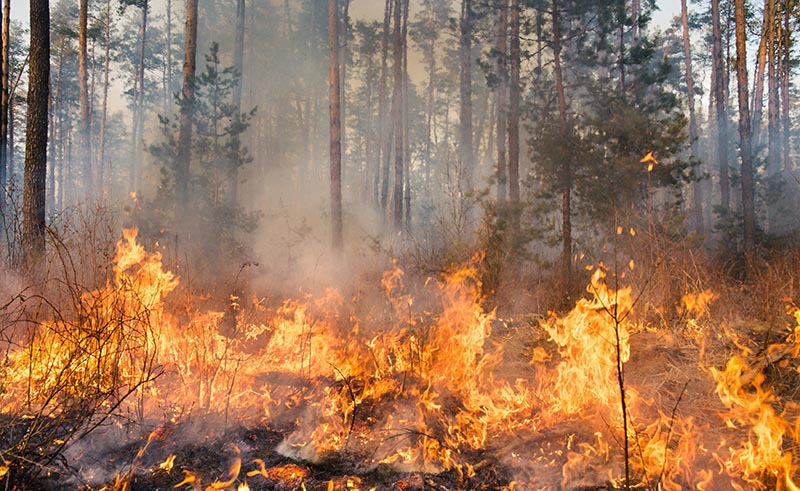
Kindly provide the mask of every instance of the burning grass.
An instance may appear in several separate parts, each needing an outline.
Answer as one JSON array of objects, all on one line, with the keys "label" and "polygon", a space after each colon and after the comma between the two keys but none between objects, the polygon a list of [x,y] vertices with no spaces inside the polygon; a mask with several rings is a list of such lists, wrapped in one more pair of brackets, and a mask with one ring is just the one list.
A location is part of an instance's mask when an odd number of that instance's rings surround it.
[{"label": "burning grass", "polygon": [[[118,246],[113,277],[103,288],[75,294],[69,312],[52,306],[30,313],[24,332],[12,332],[19,320],[6,326],[6,353],[2,382],[2,479],[16,488],[83,489],[465,489],[672,489],[796,489],[798,412],[794,398],[773,388],[775,376],[796,374],[800,317],[793,305],[777,344],[755,353],[739,329],[713,323],[706,314],[717,293],[703,290],[682,293],[674,306],[678,322],[666,330],[633,315],[638,300],[631,288],[610,288],[601,269],[595,273],[584,297],[563,317],[504,319],[484,306],[478,259],[431,279],[409,280],[397,266],[382,275],[379,295],[330,289],[319,295],[306,295],[276,303],[231,297],[228,311],[204,310],[198,301],[184,297],[177,278],[163,267],[159,253],[147,253],[128,230]],[[37,305],[49,306],[43,295]]]}]

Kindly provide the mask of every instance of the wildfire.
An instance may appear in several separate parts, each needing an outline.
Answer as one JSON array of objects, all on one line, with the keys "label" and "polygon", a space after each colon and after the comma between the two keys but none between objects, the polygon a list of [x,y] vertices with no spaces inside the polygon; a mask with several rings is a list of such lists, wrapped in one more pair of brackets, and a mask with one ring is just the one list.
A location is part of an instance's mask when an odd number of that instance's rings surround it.
[{"label": "wildfire", "polygon": [[[634,295],[631,287],[615,289],[606,284],[603,268],[596,270],[584,297],[565,315],[521,327],[484,308],[478,259],[419,285],[407,286],[404,272],[396,267],[382,275],[383,299],[366,305],[331,288],[321,295],[305,295],[271,306],[230,296],[237,327],[233,332],[222,327],[226,315],[187,303],[178,309],[164,300],[178,290],[179,280],[163,267],[160,254],[147,252],[130,229],[118,244],[113,278],[103,289],[82,294],[80,322],[64,318],[45,322],[28,343],[9,353],[2,403],[5,412],[57,415],[57,400],[111,392],[107,404],[151,432],[126,473],[120,474],[113,489],[122,489],[145,458],[166,478],[176,464],[173,423],[194,415],[221,415],[202,430],[220,437],[234,423],[271,426],[284,436],[276,451],[296,462],[273,464],[247,447],[228,443],[229,465],[213,474],[192,468],[167,477],[174,488],[247,490],[264,482],[306,490],[314,477],[313,464],[333,455],[345,456],[366,470],[389,466],[398,471],[437,473],[450,470],[461,482],[473,479],[486,465],[485,454],[505,455],[520,476],[504,488],[525,489],[526,467],[552,478],[528,477],[530,489],[564,489],[607,482],[623,487],[625,464],[632,479],[653,490],[757,488],[766,478],[780,489],[795,490],[796,456],[788,450],[799,435],[800,423],[789,416],[799,409],[783,401],[766,385],[763,371],[767,364],[795,357],[799,352],[800,310],[788,311],[795,320],[783,343],[765,350],[765,362],[753,361],[751,353],[737,354],[722,369],[701,367],[717,398],[706,403],[720,410],[683,415],[688,382],[669,405],[655,398],[645,398],[627,376],[639,334],[647,330],[633,322]],[[681,322],[698,323],[718,295],[709,290],[683,296],[678,310],[692,317]],[[521,360],[513,359],[503,339],[541,334],[539,341],[526,343]],[[376,489],[354,476],[331,480],[320,481],[331,489]],[[626,440],[633,450],[625,463],[621,448]],[[73,441],[68,434],[57,439],[64,446]],[[0,480],[10,469],[8,461],[0,469]]]}]

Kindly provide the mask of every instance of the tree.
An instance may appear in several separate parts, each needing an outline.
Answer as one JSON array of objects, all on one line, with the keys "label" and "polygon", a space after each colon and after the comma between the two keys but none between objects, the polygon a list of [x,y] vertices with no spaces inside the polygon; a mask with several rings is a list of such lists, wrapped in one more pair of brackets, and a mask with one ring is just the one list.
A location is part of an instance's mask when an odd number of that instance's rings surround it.
[{"label": "tree", "polygon": [[197,45],[197,26],[198,0],[186,0],[185,42],[183,76],[180,110],[180,128],[176,160],[175,195],[176,223],[179,227],[186,217],[189,196],[189,185],[191,157],[192,123],[192,115],[193,111]]},{"label": "tree", "polygon": [[2,50],[0,53],[0,165],[0,190],[4,189],[9,173],[9,168],[8,155],[10,148],[8,135],[9,131],[10,113],[9,63],[10,49],[9,35],[10,27],[10,0],[4,0],[2,14],[0,18],[2,22]]},{"label": "tree", "polygon": [[735,0],[736,65],[739,109],[739,129],[741,168],[742,205],[744,225],[744,248],[745,258],[748,264],[752,264],[755,251],[755,206],[752,162],[750,122],[746,50],[746,20],[744,0]]},{"label": "tree", "polygon": [[[245,0],[237,0],[236,5],[236,25],[233,68],[238,72],[238,82],[233,88],[233,100],[235,107],[234,114],[238,116],[241,112],[242,95],[244,47],[245,17],[245,11],[246,7]],[[237,202],[239,173],[238,175],[238,166],[234,165],[230,169],[229,183],[230,189],[228,195],[229,204],[232,208]],[[239,142],[237,137],[235,144],[238,148]]]},{"label": "tree", "polygon": [[497,198],[499,202],[505,201],[508,195],[507,184],[508,177],[506,155],[507,106],[506,101],[506,68],[507,10],[507,0],[499,0],[498,5],[497,38],[496,58],[497,79],[495,92],[496,96],[496,148],[497,152],[496,161]]},{"label": "tree", "polygon": [[[689,32],[687,0],[681,0],[681,18],[683,45],[684,64],[687,94],[687,104],[689,112],[689,125],[690,155],[692,159],[697,158],[697,140],[698,136],[695,109],[694,79],[692,67],[692,58]],[[694,182],[693,189],[693,206],[695,227],[698,232],[702,233],[704,228],[701,187],[699,179]]]},{"label": "tree", "polygon": [[467,192],[473,188],[474,170],[472,111],[472,30],[471,26],[472,20],[472,0],[462,0],[460,22],[460,57],[461,65],[459,90],[460,88],[460,156],[462,169],[464,173]]},{"label": "tree", "polygon": [[26,264],[32,267],[41,259],[45,251],[45,186],[47,162],[48,113],[50,58],[50,35],[49,0],[30,0],[30,40],[28,106],[26,136],[23,207],[22,214],[23,228],[22,243]]},{"label": "tree", "polygon": [[[572,275],[572,204],[573,168],[570,156],[566,156],[561,164],[561,199],[562,227],[561,240],[562,244],[561,257],[561,278],[565,283],[565,297],[568,297],[570,289],[570,279]],[[562,39],[560,21],[560,6],[558,0],[553,0],[552,7],[552,44],[554,72],[558,104],[559,122],[559,139],[564,143],[568,142],[569,131],[567,117],[567,110],[561,60],[561,51]]]},{"label": "tree", "polygon": [[719,0],[711,0],[712,40],[712,79],[714,83],[713,96],[716,106],[717,139],[717,155],[721,201],[720,207],[724,216],[730,208],[730,190],[728,166],[728,125],[726,88],[727,84],[727,72],[723,63],[722,40],[720,17]]},{"label": "tree", "polygon": [[509,93],[508,134],[508,165],[509,199],[512,204],[518,203],[520,198],[520,132],[519,128],[520,122],[520,64],[521,60],[520,49],[520,7],[519,0],[511,0],[510,7],[510,70]]},{"label": "tree", "polygon": [[330,122],[330,207],[331,213],[332,247],[335,251],[341,251],[343,244],[342,203],[341,142],[340,99],[339,43],[338,34],[339,21],[337,0],[328,0],[328,35],[330,68],[329,73],[329,100]]},{"label": "tree", "polygon": [[402,42],[401,17],[404,0],[394,0],[393,63],[393,92],[391,108],[391,117],[394,130],[395,155],[394,172],[394,183],[392,221],[395,230],[401,230],[403,217],[403,137],[402,111],[401,107],[402,101],[402,76],[403,72],[402,53]]},{"label": "tree", "polygon": [[135,69],[135,75],[133,91],[133,113],[131,146],[132,150],[132,159],[129,189],[134,190],[139,187],[141,178],[142,144],[144,121],[145,77],[145,66],[147,47],[147,36],[149,4],[150,0],[121,0],[121,6],[133,6],[141,9],[141,18],[139,36],[139,54]]},{"label": "tree", "polygon": [[[103,96],[102,101],[99,142],[98,167],[98,182],[100,190],[100,196],[103,197],[106,189],[104,174],[105,170],[108,109],[110,55],[111,23],[111,0],[106,0],[106,4],[104,26],[104,45]],[[112,182],[110,169],[109,168],[108,179],[108,186],[109,196],[112,192]]]},{"label": "tree", "polygon": [[92,198],[94,193],[91,146],[91,111],[89,95],[88,70],[88,54],[87,50],[88,38],[88,0],[80,0],[79,13],[79,87],[80,109],[80,158],[83,164],[83,178],[87,193],[87,197]]}]

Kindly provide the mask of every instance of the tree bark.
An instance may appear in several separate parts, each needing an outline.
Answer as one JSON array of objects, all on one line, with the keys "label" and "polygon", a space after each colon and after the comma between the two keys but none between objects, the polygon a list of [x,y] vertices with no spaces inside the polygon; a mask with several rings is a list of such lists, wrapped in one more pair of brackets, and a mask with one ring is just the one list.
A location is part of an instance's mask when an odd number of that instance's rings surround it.
[{"label": "tree bark", "polygon": [[791,51],[792,45],[790,25],[791,11],[788,4],[784,4],[783,21],[783,28],[781,40],[781,54],[783,58],[781,78],[781,127],[783,135],[782,142],[782,149],[785,160],[784,170],[792,172],[797,169],[791,165],[792,161],[790,157],[790,139],[791,129],[790,106],[789,94],[791,67]]},{"label": "tree bark", "polygon": [[332,247],[334,251],[341,251],[343,244],[342,202],[341,159],[340,93],[339,48],[338,29],[339,25],[337,0],[328,0],[328,36],[330,69],[329,74],[329,100],[330,122],[330,191],[332,230]]},{"label": "tree bark", "polygon": [[510,7],[510,73],[509,96],[508,143],[509,158],[508,162],[509,172],[509,199],[512,204],[519,202],[520,194],[520,150],[519,131],[520,109],[520,11],[519,0],[511,0]]},{"label": "tree bark", "polygon": [[339,67],[340,73],[339,77],[340,93],[340,113],[342,170],[342,179],[344,180],[347,167],[347,145],[346,94],[347,69],[348,47],[349,13],[350,0],[338,0],[341,4],[341,16],[339,20],[340,31],[338,35],[339,41]]},{"label": "tree bark", "polygon": [[[393,11],[394,0],[386,0],[385,6],[381,54],[381,75],[379,95],[380,143],[381,153],[378,172],[376,172],[376,193],[378,193],[378,180],[380,183],[379,202],[385,218],[387,212],[388,200],[391,144],[392,134],[391,117],[385,113],[388,102],[388,51],[390,24]],[[393,115],[393,105],[389,112]]]},{"label": "tree bark", "polygon": [[402,32],[401,17],[404,0],[394,0],[394,28],[393,49],[394,67],[393,65],[394,81],[392,104],[392,120],[394,128],[395,157],[394,168],[393,218],[392,222],[396,231],[401,230],[403,219],[403,129],[401,108],[402,88]]},{"label": "tree bark", "polygon": [[48,115],[50,58],[50,25],[48,0],[30,0],[30,52],[28,103],[22,220],[22,246],[27,267],[33,267],[42,259],[45,252],[45,188],[47,161]]},{"label": "tree bark", "polygon": [[769,23],[769,14],[773,0],[765,0],[760,41],[756,59],[756,64],[754,78],[754,89],[752,99],[752,142],[754,148],[758,148],[760,144],[762,112],[763,102],[763,89],[766,63],[767,43]]},{"label": "tree bark", "polygon": [[87,33],[88,25],[88,0],[80,0],[79,5],[79,90],[80,120],[80,158],[82,165],[83,179],[87,198],[91,200],[94,196],[94,181],[91,154],[91,114],[88,81],[88,38]]},{"label": "tree bark", "polygon": [[9,173],[9,163],[8,154],[10,150],[9,139],[10,98],[9,77],[9,57],[10,53],[9,34],[10,24],[9,20],[10,14],[10,0],[5,0],[3,4],[2,15],[2,50],[0,53],[0,192],[5,189],[5,185],[8,179]]},{"label": "tree bark", "polygon": [[409,79],[408,68],[408,44],[407,40],[408,26],[408,21],[410,6],[410,0],[404,0],[403,5],[403,14],[401,38],[402,50],[402,68],[401,107],[401,122],[403,129],[403,168],[404,178],[403,195],[404,205],[403,209],[404,215],[404,223],[406,230],[410,230],[411,224],[411,187],[410,170],[411,160],[409,132],[409,109],[408,86]]},{"label": "tree bark", "polygon": [[[572,235],[571,212],[572,165],[571,158],[566,158],[562,163],[561,183],[562,205],[562,240],[561,263],[561,277],[565,287],[564,297],[568,300],[572,276]],[[563,142],[567,143],[568,131],[566,101],[561,62],[561,42],[559,4],[557,0],[553,0],[552,11],[553,57],[559,113],[559,130]]]},{"label": "tree bark", "polygon": [[754,193],[751,146],[750,122],[746,50],[746,21],[744,0],[735,0],[736,63],[739,109],[739,129],[741,160],[742,203],[744,227],[744,253],[748,265],[752,264],[755,251],[755,220]]},{"label": "tree bark", "polygon": [[[142,161],[142,133],[144,114],[144,71],[146,48],[146,41],[148,14],[150,0],[145,0],[142,5],[142,18],[140,30],[140,49],[136,75],[136,89],[134,92],[134,118],[132,136],[132,149],[133,161],[131,166],[130,187],[131,192],[137,190],[139,186],[141,178]],[[187,11],[189,7],[188,3],[195,0],[187,0]]]},{"label": "tree bark", "polygon": [[191,159],[191,145],[193,126],[194,98],[197,48],[197,26],[198,0],[186,0],[185,40],[182,93],[180,108],[178,145],[175,182],[176,191],[175,195],[176,225],[182,227],[186,222],[189,200],[189,186]]},{"label": "tree bark", "polygon": [[173,86],[172,73],[172,0],[167,0],[166,9],[165,27],[166,45],[166,65],[165,69],[166,75],[166,114],[171,116],[172,112],[173,103],[172,86]]},{"label": "tree bark", "polygon": [[98,163],[99,171],[99,185],[101,199],[105,196],[107,186],[109,198],[113,198],[113,184],[112,169],[109,165],[108,174],[108,181],[106,185],[105,180],[105,156],[108,104],[109,82],[110,48],[111,10],[111,0],[106,0],[105,39],[104,68],[103,97],[100,126]]},{"label": "tree bark", "polygon": [[[694,84],[691,49],[688,21],[688,13],[687,0],[681,0],[681,20],[682,26],[685,75],[687,90],[687,102],[689,113],[689,128],[690,150],[690,156],[693,160],[698,157],[698,136],[695,109]],[[695,180],[693,184],[693,213],[696,231],[701,234],[704,232],[704,224],[702,200],[702,188],[700,180]]]},{"label": "tree bark", "polygon": [[728,166],[728,130],[726,84],[725,69],[723,63],[721,27],[720,22],[719,0],[711,0],[712,22],[712,61],[715,73],[714,96],[716,104],[718,146],[717,150],[721,207],[723,214],[727,213],[730,208],[730,190]]},{"label": "tree bark", "polygon": [[[232,98],[234,105],[234,117],[240,120],[241,116],[242,94],[243,77],[244,37],[246,13],[246,5],[245,0],[236,0],[236,25],[234,55],[234,69],[238,74],[239,78],[232,91]],[[239,165],[238,156],[241,146],[240,135],[236,134],[234,143],[236,156],[233,161],[229,164],[228,180],[229,186],[227,197],[227,204],[231,210],[237,205],[238,195]]]},{"label": "tree bark", "polygon": [[469,192],[473,190],[474,172],[473,128],[472,123],[472,85],[471,81],[472,71],[472,29],[471,25],[472,15],[471,0],[462,0],[460,26],[461,30],[460,45],[461,66],[460,77],[460,155],[462,171],[465,177],[465,187],[464,191]]},{"label": "tree bark", "polygon": [[497,28],[497,78],[496,97],[497,101],[496,140],[497,151],[496,162],[497,199],[500,203],[505,201],[508,193],[507,186],[508,176],[507,172],[506,149],[507,113],[506,98],[506,53],[507,21],[507,0],[499,0],[499,14]]},{"label": "tree bark", "polygon": [[768,88],[768,149],[766,166],[767,176],[773,176],[780,172],[781,164],[779,126],[779,90],[777,64],[779,55],[776,44],[777,32],[774,5],[774,0],[766,0],[765,5],[765,21],[767,25],[766,35],[767,39],[767,66]]}]

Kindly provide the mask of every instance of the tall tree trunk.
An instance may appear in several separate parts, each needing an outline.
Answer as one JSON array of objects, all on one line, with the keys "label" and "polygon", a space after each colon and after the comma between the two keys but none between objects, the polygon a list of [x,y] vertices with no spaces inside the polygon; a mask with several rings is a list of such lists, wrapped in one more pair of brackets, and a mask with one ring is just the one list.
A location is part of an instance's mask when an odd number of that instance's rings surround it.
[{"label": "tall tree trunk", "polygon": [[185,38],[182,95],[180,107],[178,147],[177,155],[175,184],[176,188],[176,201],[175,205],[176,213],[176,225],[181,226],[186,223],[189,201],[189,188],[191,157],[191,145],[193,126],[194,98],[197,48],[197,28],[198,0],[186,0]]},{"label": "tall tree trunk", "polygon": [[768,150],[766,166],[767,175],[771,177],[780,172],[781,164],[779,126],[779,95],[778,72],[777,67],[779,54],[776,44],[778,33],[775,16],[774,0],[767,0],[765,7],[765,20],[768,24],[766,33],[767,39],[767,66],[768,88]]},{"label": "tall tree trunk", "polygon": [[91,152],[91,117],[88,82],[88,38],[87,33],[88,25],[88,0],[80,0],[79,5],[79,86],[80,122],[80,158],[82,165],[83,179],[86,191],[86,197],[91,200],[94,196],[94,191]]},{"label": "tall tree trunk", "polygon": [[[565,158],[562,164],[561,180],[562,208],[562,236],[561,267],[561,279],[564,283],[565,300],[569,299],[572,274],[572,234],[571,211],[572,166],[571,158]],[[559,129],[562,140],[566,145],[569,131],[568,127],[566,101],[561,62],[561,43],[559,2],[554,0],[552,6],[553,57],[559,113]]]},{"label": "tall tree trunk", "polygon": [[165,68],[166,74],[166,114],[171,115],[172,113],[173,101],[172,89],[173,85],[172,62],[172,0],[167,0],[166,7],[165,29],[166,43],[166,64]]},{"label": "tall tree trunk", "polygon": [[[386,113],[388,102],[388,53],[390,22],[393,12],[394,0],[386,0],[384,14],[384,19],[381,52],[380,99],[379,104],[380,132],[379,143],[381,150],[379,169],[376,175],[376,193],[378,193],[377,180],[380,180],[379,200],[381,209],[385,217],[388,210],[388,196],[390,177],[390,162],[392,131],[391,116]],[[389,112],[393,115],[393,105]]]},{"label": "tall tree trunk", "polygon": [[509,95],[508,142],[508,147],[509,158],[508,162],[509,174],[509,199],[512,204],[518,203],[520,196],[520,184],[519,180],[520,166],[520,148],[519,131],[520,109],[520,11],[519,0],[511,0],[510,7],[510,72]]},{"label": "tall tree trunk", "polygon": [[790,106],[789,94],[791,67],[791,53],[792,45],[790,25],[791,11],[788,2],[784,4],[783,21],[783,28],[781,40],[781,55],[783,58],[781,78],[781,127],[783,135],[782,142],[782,149],[785,161],[784,170],[790,172],[796,170],[796,166],[791,166],[792,160],[790,157],[790,139],[791,129]]},{"label": "tall tree trunk", "polygon": [[401,104],[402,92],[402,28],[401,19],[404,0],[395,0],[394,7],[393,67],[394,75],[393,79],[394,83],[392,102],[392,120],[394,128],[395,157],[394,170],[393,216],[392,222],[395,230],[401,230],[403,217],[403,130]]},{"label": "tall tree trunk", "polygon": [[[62,210],[60,206],[56,207],[56,171],[58,171],[59,177],[63,176],[64,161],[63,156],[64,141],[63,130],[64,111],[62,108],[62,86],[65,46],[63,34],[59,39],[57,70],[55,84],[55,94],[51,91],[49,92],[50,102],[49,106],[54,109],[50,112],[49,143],[51,159],[49,169],[49,178],[46,178],[47,194],[46,201],[52,209]],[[59,186],[59,194],[61,194],[64,185]],[[56,139],[57,130],[59,138]]]},{"label": "tall tree trunk", "polygon": [[460,84],[460,155],[462,171],[465,178],[465,191],[470,192],[473,188],[475,168],[474,161],[472,117],[472,85],[471,81],[472,71],[472,4],[471,0],[462,0],[460,24],[460,55],[461,59]]},{"label": "tall tree trunk", "polygon": [[406,230],[410,230],[411,224],[411,189],[410,170],[411,160],[409,132],[409,110],[408,87],[409,78],[408,71],[408,45],[407,40],[409,11],[410,7],[410,0],[404,0],[403,5],[403,14],[401,39],[402,47],[402,54],[403,58],[402,65],[401,119],[403,139],[404,193],[404,222]]},{"label": "tall tree trunk", "polygon": [[340,82],[339,57],[339,46],[338,31],[339,25],[337,0],[328,0],[328,36],[330,68],[329,73],[329,100],[330,122],[330,198],[332,237],[332,247],[334,251],[341,251],[343,244],[342,202],[341,159]]},{"label": "tall tree trunk", "polygon": [[[425,197],[430,205],[433,199],[431,178],[433,166],[433,128],[436,121],[435,117],[436,107],[435,101],[436,89],[436,72],[437,68],[436,45],[436,40],[432,37],[426,49],[429,54],[428,65],[428,76],[425,139]],[[462,172],[466,171],[462,165]],[[463,165],[463,152],[462,154],[462,163]]]},{"label": "tall tree trunk", "polygon": [[725,69],[723,64],[722,41],[719,5],[719,0],[711,0],[712,22],[712,61],[715,73],[714,96],[716,104],[718,146],[717,151],[722,214],[727,214],[730,208],[730,193],[728,151],[728,127],[726,85]]},{"label": "tall tree trunk", "polygon": [[[2,50],[0,53],[0,194],[5,188],[9,173],[8,154],[10,149],[8,144],[10,101],[9,76],[9,57],[10,53],[9,34],[10,25],[9,21],[10,13],[10,0],[5,0],[3,4],[2,15]],[[1,194],[0,200],[5,199]]]},{"label": "tall tree trunk", "polygon": [[[242,94],[243,77],[244,37],[246,13],[246,5],[245,0],[237,0],[236,5],[236,25],[234,55],[234,68],[239,75],[238,83],[233,87],[232,98],[234,105],[234,117],[240,120],[241,116]],[[236,134],[234,144],[234,157],[233,161],[229,163],[229,170],[227,178],[229,185],[227,196],[227,202],[229,209],[233,209],[237,205],[238,195],[239,167],[240,163],[238,160],[239,151],[241,146],[240,134]]]},{"label": "tall tree trunk", "polygon": [[499,7],[497,29],[497,77],[496,98],[497,102],[496,139],[497,152],[496,163],[497,198],[500,203],[507,199],[507,181],[506,142],[507,120],[506,89],[506,48],[507,26],[507,0],[499,0]]},{"label": "tall tree trunk", "polygon": [[30,57],[25,163],[22,220],[22,245],[27,267],[33,267],[42,259],[45,252],[45,189],[47,157],[49,83],[50,59],[50,25],[48,0],[30,0]]},{"label": "tall tree trunk", "polygon": [[340,93],[340,113],[341,135],[342,175],[342,179],[345,180],[345,173],[347,166],[347,133],[346,110],[347,63],[348,53],[349,10],[350,0],[338,0],[341,4],[341,16],[339,20],[340,31],[339,32],[339,67],[340,73],[339,77]]},{"label": "tall tree trunk", "polygon": [[[140,30],[140,36],[139,57],[136,69],[136,75],[134,95],[134,118],[132,132],[132,155],[133,161],[131,166],[130,185],[130,190],[134,191],[138,189],[140,183],[142,167],[142,147],[141,143],[143,136],[141,132],[143,125],[144,114],[143,113],[144,89],[144,71],[146,47],[147,22],[148,18],[149,0],[145,0],[142,6],[142,18]],[[188,3],[195,0],[187,0],[187,11],[189,7]]]},{"label": "tall tree trunk", "polygon": [[752,99],[752,140],[753,148],[758,148],[760,145],[761,127],[763,100],[763,89],[765,72],[769,23],[770,12],[774,0],[765,0],[761,33],[756,59],[756,64],[754,78],[754,89]]},{"label": "tall tree trunk", "polygon": [[[694,159],[698,158],[698,136],[695,109],[694,84],[691,49],[688,21],[688,13],[687,0],[681,0],[681,17],[683,40],[683,46],[685,65],[685,74],[687,90],[687,102],[689,113],[690,158]],[[701,182],[699,179],[694,181],[693,186],[693,212],[695,228],[701,235],[704,231],[704,225],[702,201],[702,189]]]},{"label": "tall tree trunk", "polygon": [[103,98],[101,113],[98,162],[99,172],[99,185],[101,198],[105,197],[106,187],[108,188],[108,193],[109,199],[113,198],[113,179],[111,166],[109,166],[108,173],[108,183],[105,182],[105,157],[108,107],[109,79],[110,51],[111,7],[111,0],[106,0],[105,38],[104,67]]},{"label": "tall tree trunk", "polygon": [[741,171],[742,203],[744,227],[744,253],[749,266],[753,262],[755,249],[755,214],[751,143],[748,86],[746,50],[746,21],[744,0],[735,0],[736,63],[739,109],[739,129],[741,160]]}]

